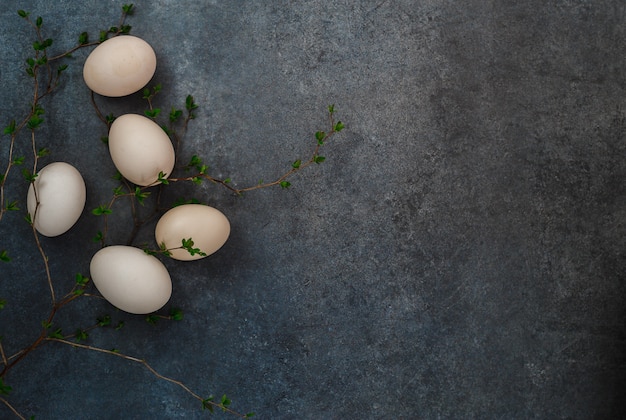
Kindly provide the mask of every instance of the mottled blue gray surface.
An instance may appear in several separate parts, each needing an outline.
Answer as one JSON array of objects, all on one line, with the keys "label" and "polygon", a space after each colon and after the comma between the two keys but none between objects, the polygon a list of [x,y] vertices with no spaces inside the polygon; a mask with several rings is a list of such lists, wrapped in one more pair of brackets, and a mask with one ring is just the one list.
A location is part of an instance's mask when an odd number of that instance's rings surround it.
[{"label": "mottled blue gray surface", "polygon": [[[159,60],[155,78],[164,88],[159,102],[166,111],[192,93],[201,107],[186,136],[180,157],[185,162],[194,152],[204,157],[214,176],[231,177],[237,187],[275,178],[314,147],[313,132],[326,128],[325,106],[334,103],[347,128],[323,149],[327,161],[293,178],[290,190],[267,189],[236,198],[217,185],[171,185],[160,199],[165,207],[179,197],[196,197],[222,210],[232,222],[232,237],[218,253],[197,263],[166,262],[175,283],[170,305],[184,309],[185,320],[148,325],[141,316],[124,315],[98,299],[83,299],[59,312],[57,324],[69,333],[107,313],[126,322],[124,329],[93,331],[87,343],[144,358],[160,373],[180,380],[202,396],[229,394],[237,411],[255,411],[261,419],[614,418],[624,416],[625,366],[626,128],[626,3],[619,0],[446,1],[442,0],[240,1],[136,1],[131,32],[152,44]],[[45,419],[161,419],[205,417],[196,400],[133,362],[52,342],[25,358],[4,378],[14,391],[6,398],[25,415]],[[45,159],[69,161],[84,174],[88,190],[87,208],[77,225],[62,238],[42,239],[58,290],[69,290],[77,272],[88,274],[88,263],[98,246],[90,241],[101,222],[89,210],[111,198],[114,168],[100,138],[106,130],[93,111],[80,71],[87,51],[76,52],[58,92],[45,100],[46,122],[37,139],[53,153]],[[22,8],[44,18],[44,34],[55,39],[54,52],[71,48],[82,30],[97,38],[98,31],[118,22],[119,1],[2,1],[0,15],[0,124],[22,117],[29,106],[30,82],[23,70],[35,34],[15,13]],[[21,211],[0,221],[0,249],[7,249],[14,260],[0,266],[0,295],[8,304],[0,314],[0,331],[7,354],[35,340],[50,303],[42,264]],[[106,113],[142,112],[145,105],[137,95],[122,99],[96,99]],[[121,204],[111,225],[111,242],[123,243],[132,227]],[[7,194],[25,201],[26,182],[15,182]],[[148,223],[135,244],[152,241],[152,226]],[[7,136],[0,143],[0,169],[6,165]],[[28,155],[28,136],[21,136],[20,151]],[[9,410],[0,404],[0,418],[12,418]]]}]

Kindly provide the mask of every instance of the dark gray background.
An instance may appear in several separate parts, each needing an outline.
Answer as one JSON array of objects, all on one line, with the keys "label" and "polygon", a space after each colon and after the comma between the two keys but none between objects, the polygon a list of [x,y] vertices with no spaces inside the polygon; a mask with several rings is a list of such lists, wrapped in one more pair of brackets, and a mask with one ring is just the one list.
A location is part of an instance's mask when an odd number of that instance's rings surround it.
[{"label": "dark gray background", "polygon": [[[625,341],[624,279],[626,242],[625,79],[626,3],[620,0],[434,1],[209,1],[136,1],[131,32],[152,44],[159,60],[155,79],[165,87],[157,103],[167,111],[191,93],[200,105],[179,157],[185,162],[194,152],[204,157],[214,176],[231,177],[238,187],[274,178],[312,150],[315,130],[327,129],[325,107],[333,102],[347,128],[322,150],[328,161],[294,177],[290,190],[267,189],[236,198],[218,186],[171,185],[161,200],[167,206],[179,197],[195,197],[222,210],[232,222],[231,238],[217,254],[198,262],[166,262],[175,283],[170,305],[184,309],[184,321],[151,325],[95,299],[80,300],[60,313],[57,324],[69,333],[106,313],[127,323],[121,331],[93,331],[89,343],[144,358],[161,373],[179,379],[201,395],[228,393],[236,410],[257,412],[257,418],[616,418],[624,415]],[[171,384],[156,379],[141,366],[112,357],[52,343],[29,356],[5,378],[14,389],[9,400],[24,414],[42,418],[203,418],[198,402]],[[45,101],[46,121],[37,142],[53,151],[44,163],[63,159],[80,169],[88,186],[87,208],[77,225],[63,237],[43,240],[59,290],[68,290],[77,271],[87,275],[90,257],[99,248],[89,240],[101,226],[90,210],[111,198],[113,166],[100,137],[107,133],[91,107],[80,72],[87,50],[75,54],[59,91]],[[4,1],[0,15],[0,119],[3,124],[26,113],[31,87],[22,67],[35,35],[16,13],[20,7],[44,18],[44,35],[54,38],[53,52],[69,49],[83,30],[95,38],[99,30],[117,23],[121,1]],[[0,330],[8,354],[34,340],[50,303],[43,268],[22,214],[11,214],[0,223],[0,249],[7,248],[14,261],[0,265],[0,296],[9,302],[0,316]],[[122,99],[97,99],[105,113],[143,112],[145,105],[137,95]],[[123,243],[131,227],[122,204],[112,220],[111,243]],[[24,202],[27,184],[17,181],[9,192]],[[152,225],[141,232],[136,244],[152,241]],[[28,137],[21,136],[21,153],[28,154]],[[5,162],[7,142],[4,135],[0,155]],[[0,418],[10,418],[10,412],[0,405]]]}]

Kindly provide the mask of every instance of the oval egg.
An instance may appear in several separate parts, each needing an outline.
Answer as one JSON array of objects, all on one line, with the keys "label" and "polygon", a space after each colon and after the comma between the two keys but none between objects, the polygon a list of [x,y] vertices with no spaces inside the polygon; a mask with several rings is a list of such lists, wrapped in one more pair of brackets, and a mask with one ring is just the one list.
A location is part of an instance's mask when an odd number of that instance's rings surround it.
[{"label": "oval egg", "polygon": [[90,273],[93,283],[105,299],[119,309],[134,314],[146,314],[154,312],[161,308],[169,301],[172,290],[172,284],[170,276],[166,268],[156,257],[146,254],[143,250],[129,246],[116,245],[103,248],[92,257],[90,265]]},{"label": "oval egg", "polygon": [[119,97],[129,95],[142,89],[152,78],[156,70],[156,55],[151,46],[145,41],[137,37],[128,35],[122,35],[108,39],[95,48],[86,59],[83,69],[83,77],[88,87],[93,91],[101,95],[111,97]]},{"label": "oval egg", "polygon": [[[230,224],[225,215],[215,208],[200,204],[185,204],[173,208],[166,212],[158,221],[155,231],[155,237],[158,244],[170,250],[172,258],[186,261],[200,259],[213,253],[223,246],[230,234]],[[193,239],[193,248],[198,248],[204,255],[197,253],[193,256],[185,249],[180,249],[183,240]]]},{"label": "oval egg", "polygon": [[157,185],[159,173],[163,172],[167,178],[171,173],[175,163],[175,152],[171,141],[162,128],[149,118],[136,114],[125,114],[115,119],[110,128],[108,142],[110,154],[114,164],[118,170],[126,179],[141,186]]},{"label": "oval egg", "polygon": [[52,237],[60,235],[66,232],[76,223],[83,211],[86,199],[86,189],[84,181],[79,171],[70,164],[63,162],[55,162],[49,164],[40,170],[34,181],[29,187],[27,195],[27,209],[37,231],[44,236]]}]

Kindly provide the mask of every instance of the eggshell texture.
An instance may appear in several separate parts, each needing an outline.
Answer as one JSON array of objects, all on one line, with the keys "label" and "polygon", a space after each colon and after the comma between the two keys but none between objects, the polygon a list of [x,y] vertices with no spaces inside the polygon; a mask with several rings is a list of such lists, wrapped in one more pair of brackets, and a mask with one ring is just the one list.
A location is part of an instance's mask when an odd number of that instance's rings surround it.
[{"label": "eggshell texture", "polygon": [[186,249],[171,249],[181,247],[183,239],[192,239],[194,243],[193,248],[198,248],[208,256],[223,246],[230,234],[230,224],[225,215],[215,208],[199,204],[187,204],[172,208],[161,217],[156,226],[155,233],[156,240],[159,245],[164,244],[166,248],[171,250],[172,258],[188,261],[203,258],[200,254],[191,255]]},{"label": "eggshell texture", "polygon": [[151,46],[145,41],[134,36],[126,35],[121,35],[106,40],[93,50],[86,60],[83,69],[83,77],[88,87],[93,91],[101,95],[111,97],[119,97],[131,94],[140,90],[152,79],[156,69],[156,55]]},{"label": "eggshell texture", "polygon": [[86,199],[86,189],[84,181],[78,170],[68,163],[62,162],[54,162],[42,168],[28,190],[27,197],[27,208],[36,229],[42,235],[52,237],[60,235],[68,231],[78,220],[84,208]]},{"label": "eggshell texture", "polygon": [[172,290],[172,284],[170,276],[165,266],[155,257],[147,254],[142,250],[134,247],[117,245],[103,248],[93,256],[90,265],[90,272],[93,283],[104,298],[119,309],[134,314],[146,314],[156,311],[162,307],[169,301]]},{"label": "eggshell texture", "polygon": [[158,176],[161,171],[167,176],[171,175],[175,162],[175,153],[171,140],[160,126],[148,118],[137,114],[125,114],[115,119],[110,128],[108,141],[110,154],[115,166],[124,177],[135,184],[142,186],[154,185],[158,183]]}]

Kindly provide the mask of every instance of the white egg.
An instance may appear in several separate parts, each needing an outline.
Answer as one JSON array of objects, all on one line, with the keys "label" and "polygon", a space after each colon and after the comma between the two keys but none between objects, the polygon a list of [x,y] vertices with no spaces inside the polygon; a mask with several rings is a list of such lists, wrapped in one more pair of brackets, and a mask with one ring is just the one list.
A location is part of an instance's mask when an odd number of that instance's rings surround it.
[{"label": "white egg", "polygon": [[37,231],[44,236],[52,237],[60,235],[66,232],[76,223],[83,211],[86,199],[86,189],[84,181],[78,170],[68,163],[62,162],[54,162],[42,168],[28,190],[27,197],[27,209]]},{"label": "white egg", "polygon": [[116,118],[110,127],[108,143],[111,157],[118,171],[127,179],[135,184],[142,186],[155,185],[161,172],[167,177],[171,175],[175,162],[175,152],[171,141],[162,128],[149,118],[136,114],[125,114]]},{"label": "white egg", "polygon": [[[215,208],[199,204],[187,204],[172,208],[161,217],[156,225],[155,234],[157,244],[171,250],[172,258],[180,260],[196,260],[214,253],[224,245],[230,235],[230,224],[225,215]],[[193,256],[185,249],[175,249],[181,247],[183,239],[187,240],[192,239],[194,243],[193,248],[198,248],[204,255],[197,253]]]},{"label": "white egg", "polygon": [[83,70],[83,76],[86,84],[93,91],[101,95],[111,97],[119,97],[129,95],[142,89],[152,78],[156,69],[156,55],[151,46],[145,41],[137,37],[128,35],[123,35],[108,39],[95,48],[86,59]]},{"label": "white egg", "polygon": [[128,246],[117,245],[103,248],[93,256],[90,265],[90,273],[93,283],[105,299],[113,305],[122,310],[134,314],[146,314],[154,312],[161,308],[169,301],[172,290],[172,284],[170,276],[166,268],[156,257],[146,254],[143,250]]}]

